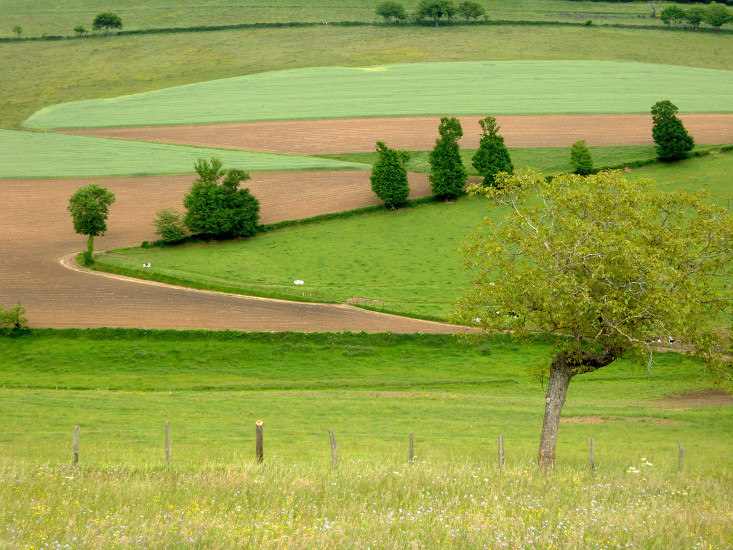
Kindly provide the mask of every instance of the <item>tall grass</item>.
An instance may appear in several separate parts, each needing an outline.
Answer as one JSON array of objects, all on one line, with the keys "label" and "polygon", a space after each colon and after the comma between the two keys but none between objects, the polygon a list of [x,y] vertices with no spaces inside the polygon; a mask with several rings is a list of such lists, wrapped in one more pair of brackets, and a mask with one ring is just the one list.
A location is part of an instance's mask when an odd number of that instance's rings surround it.
[{"label": "tall grass", "polygon": [[507,61],[501,62],[427,63],[388,65],[363,68],[324,67],[263,73],[195,84],[111,99],[82,101],[48,107],[31,116],[23,125],[33,128],[70,128],[238,122],[244,121],[383,116],[441,115],[595,113],[647,113],[656,100],[671,95],[682,112],[726,112],[733,109],[733,72],[675,66],[591,61]]},{"label": "tall grass", "polygon": [[65,467],[0,462],[0,521],[5,548],[109,548],[120,546],[155,548],[185,547],[196,548],[470,548],[728,548],[733,540],[731,477],[728,471],[717,475],[675,474],[641,459],[631,462],[640,468],[638,475],[620,467],[599,475],[563,470],[545,476],[527,467],[512,468],[498,475],[494,465],[481,462],[451,464],[425,460],[411,467],[359,462],[344,464],[337,470],[300,460],[257,466],[251,463],[213,464],[197,468],[125,467]]},{"label": "tall grass", "polygon": [[237,166],[250,171],[286,171],[364,169],[368,166],[314,157],[239,151],[143,142],[35,132],[0,130],[0,144],[4,152],[0,159],[0,178],[58,178],[81,177],[107,177],[127,175],[141,176],[163,174],[192,174],[195,162],[201,158],[219,157],[227,166]]}]

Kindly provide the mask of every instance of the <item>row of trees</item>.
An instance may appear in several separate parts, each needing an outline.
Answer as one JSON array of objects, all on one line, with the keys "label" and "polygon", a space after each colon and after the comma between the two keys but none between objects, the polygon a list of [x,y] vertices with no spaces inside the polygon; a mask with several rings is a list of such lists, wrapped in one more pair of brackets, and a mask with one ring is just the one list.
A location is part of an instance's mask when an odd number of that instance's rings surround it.
[{"label": "row of trees", "polygon": [[[437,28],[441,19],[451,19],[457,16],[464,18],[467,24],[485,15],[485,9],[480,3],[470,0],[461,1],[457,6],[450,0],[421,0],[412,15],[412,20],[417,21],[432,20]],[[408,15],[403,5],[393,0],[384,0],[376,6],[375,13],[384,18],[385,22],[398,21],[404,21],[408,19]]]},{"label": "row of trees", "polygon": [[733,14],[729,8],[722,4],[716,2],[712,2],[707,6],[695,5],[690,7],[686,10],[676,5],[671,5],[664,8],[660,13],[660,18],[665,24],[669,26],[673,23],[679,24],[685,22],[691,25],[695,31],[699,30],[699,26],[703,21],[714,28],[715,32],[719,32],[720,28],[725,24],[733,21]]}]

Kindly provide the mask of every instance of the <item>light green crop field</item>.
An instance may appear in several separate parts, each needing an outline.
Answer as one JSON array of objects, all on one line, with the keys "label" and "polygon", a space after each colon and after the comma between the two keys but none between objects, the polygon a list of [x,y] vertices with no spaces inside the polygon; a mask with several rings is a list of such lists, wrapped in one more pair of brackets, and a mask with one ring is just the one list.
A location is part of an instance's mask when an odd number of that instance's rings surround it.
[{"label": "light green crop field", "polygon": [[[111,9],[122,18],[124,30],[263,23],[360,21],[369,23],[384,21],[376,15],[374,9],[381,0],[364,0],[360,2],[345,2],[341,0],[271,0],[266,3],[242,2],[238,4],[216,0],[193,1],[189,0],[174,2],[170,0],[121,0],[111,6],[98,0],[79,0],[70,5],[66,2],[53,2],[49,0],[5,0],[0,5],[0,17],[6,23],[0,31],[0,36],[15,36],[11,28],[20,24],[23,30],[22,36],[60,35],[65,36],[74,35],[72,29],[80,23],[90,30],[96,13]],[[563,0],[481,0],[491,20],[538,20],[564,22],[581,21],[595,17],[595,24],[615,23],[653,25],[663,25],[659,20],[650,19],[651,10],[644,3],[590,2]],[[412,13],[418,2],[414,0],[401,2],[408,13]]]},{"label": "light green crop field", "polygon": [[[184,283],[188,281],[222,287],[245,294],[249,292],[287,295],[296,294],[291,281],[298,279],[305,281],[305,285],[297,289],[297,294],[314,299],[343,302],[352,297],[374,301],[372,306],[389,311],[445,318],[469,284],[469,274],[462,269],[461,242],[485,215],[500,216],[500,210],[487,210],[485,198],[465,198],[449,204],[433,203],[396,211],[383,211],[353,218],[335,220],[263,234],[243,242],[225,242],[216,247],[192,245],[160,248],[134,248],[111,251],[100,256],[100,262],[114,267],[133,270],[142,263],[152,262],[152,270],[145,271]],[[683,169],[679,172],[669,165],[635,171],[630,177],[656,177],[657,185],[669,189],[710,190],[710,201],[723,204],[731,198],[729,176],[733,163],[733,155],[716,155],[675,164]],[[685,179],[687,173],[696,174],[695,178]]]},{"label": "light green crop field", "polygon": [[325,67],[270,72],[201,83],[109,99],[76,102],[48,107],[34,114],[23,125],[32,128],[73,128],[237,122],[250,121],[390,116],[441,115],[600,113],[646,113],[659,98],[671,97],[682,112],[730,112],[733,108],[733,72],[676,66],[592,61],[507,61],[501,62],[429,63],[388,65],[359,68]]},{"label": "light green crop field", "polygon": [[[0,73],[4,76],[0,90],[0,127],[13,128],[41,108],[59,103],[96,98],[108,98],[191,83],[284,69],[331,66],[356,67],[415,62],[537,60],[601,60],[656,64],[674,62],[683,66],[727,70],[733,69],[733,35],[722,35],[624,29],[507,26],[493,27],[462,25],[438,30],[426,27],[332,27],[290,28],[113,37],[109,39],[5,42],[0,50]],[[644,87],[645,77],[636,85]]]},{"label": "light green crop field", "polygon": [[200,158],[218,157],[226,164],[246,167],[246,171],[290,171],[367,169],[369,166],[314,157],[262,153],[182,146],[59,134],[4,130],[0,129],[0,146],[4,154],[0,157],[0,178],[43,178],[106,177],[130,175],[187,174],[193,172],[193,165]]}]

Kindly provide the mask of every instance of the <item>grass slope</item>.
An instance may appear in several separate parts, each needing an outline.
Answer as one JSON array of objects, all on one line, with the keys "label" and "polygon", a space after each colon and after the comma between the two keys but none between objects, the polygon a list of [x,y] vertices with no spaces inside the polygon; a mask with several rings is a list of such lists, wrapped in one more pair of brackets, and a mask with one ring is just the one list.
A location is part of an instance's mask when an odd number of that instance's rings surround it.
[{"label": "grass slope", "polygon": [[45,108],[30,117],[23,125],[33,128],[70,128],[157,125],[378,116],[514,114],[611,113],[647,113],[658,98],[671,96],[681,112],[727,112],[733,109],[733,72],[674,66],[588,61],[508,61],[503,62],[426,63],[388,65],[363,68],[324,67],[270,72],[201,83],[109,99],[74,102]]},{"label": "grass slope", "polygon": [[[122,18],[125,30],[190,27],[205,25],[224,25],[258,23],[352,21],[381,22],[382,18],[375,15],[375,7],[381,0],[365,0],[355,3],[338,0],[272,0],[260,4],[185,0],[174,2],[167,0],[128,0],[115,4],[114,11]],[[613,2],[582,2],[567,0],[515,0],[510,3],[503,0],[483,0],[482,4],[492,20],[584,21],[590,17],[595,17],[595,23],[654,24],[662,26],[661,21],[649,19],[650,10],[644,5]],[[23,36],[59,35],[66,36],[74,34],[71,29],[82,23],[89,30],[96,14],[110,7],[98,0],[77,0],[70,6],[47,0],[6,0],[0,4],[0,17],[7,23],[0,32],[0,36],[16,36],[10,31],[17,23],[23,27]],[[401,1],[409,13],[414,12],[417,0]]]},{"label": "grass slope", "polygon": [[314,157],[296,156],[182,146],[59,134],[0,130],[0,146],[4,152],[0,159],[0,179],[25,178],[50,178],[136,176],[163,174],[184,174],[193,172],[193,166],[197,159],[218,157],[228,166],[239,166],[248,171],[286,171],[364,169],[368,166]]},{"label": "grass slope", "polygon": [[[452,28],[352,27],[289,28],[117,37],[104,39],[51,42],[7,42],[0,49],[0,72],[3,76],[3,85],[0,89],[0,127],[13,128],[42,107],[69,101],[120,96],[191,83],[284,69],[325,66],[353,67],[412,62],[582,59],[658,63],[664,58],[686,66],[728,70],[733,69],[733,57],[729,55],[733,35],[723,35],[618,29],[505,26],[499,27],[457,26]],[[645,86],[643,78],[637,86]]]},{"label": "grass slope", "polygon": [[[193,245],[167,248],[135,248],[113,251],[100,256],[100,262],[118,268],[135,269],[144,262],[152,262],[152,272],[161,276],[211,285],[220,285],[239,292],[262,292],[286,295],[295,292],[292,281],[299,278],[306,283],[296,291],[310,298],[342,302],[352,297],[372,300],[375,307],[397,312],[446,317],[470,281],[461,266],[462,258],[458,250],[462,240],[485,215],[501,215],[495,210],[487,212],[485,199],[465,198],[450,204],[432,203],[409,209],[379,212],[357,217],[298,227],[262,235],[244,242],[226,242],[216,246]],[[733,167],[733,156],[724,154],[635,170],[630,177],[655,177],[658,185],[668,189],[709,190],[712,202],[723,204],[730,199],[729,175]]]}]

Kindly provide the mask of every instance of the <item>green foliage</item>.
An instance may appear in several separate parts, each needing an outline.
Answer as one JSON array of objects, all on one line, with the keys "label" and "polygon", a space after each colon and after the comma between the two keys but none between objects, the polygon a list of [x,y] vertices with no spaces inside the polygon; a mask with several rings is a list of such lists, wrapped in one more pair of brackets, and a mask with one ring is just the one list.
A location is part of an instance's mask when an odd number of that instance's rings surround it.
[{"label": "green foliage", "polygon": [[449,200],[465,194],[464,188],[467,181],[467,175],[461,158],[458,140],[464,134],[459,120],[454,117],[442,117],[439,127],[440,137],[436,139],[436,143],[430,154],[429,158],[431,169],[430,178],[432,195],[439,200]]},{"label": "green foliage", "polygon": [[105,35],[109,35],[109,29],[112,28],[118,29],[122,28],[122,20],[118,15],[112,12],[99,12],[93,20],[92,28],[95,30],[105,29]]},{"label": "green foliage", "polygon": [[391,0],[385,0],[376,5],[375,11],[376,14],[384,18],[385,23],[389,23],[392,18],[398,21],[404,21],[407,17],[404,7],[401,3]]},{"label": "green foliage", "polygon": [[250,179],[249,174],[237,169],[222,170],[222,161],[213,157],[210,162],[200,158],[194,167],[199,176],[194,182],[189,192],[184,198],[184,205],[187,210],[184,223],[193,234],[211,238],[244,237],[256,235],[258,228],[260,202],[250,193],[249,189],[239,189],[239,183]]},{"label": "green foliage", "polygon": [[414,17],[419,20],[428,19],[434,20],[434,26],[438,28],[440,20],[444,18],[451,19],[456,13],[456,9],[452,1],[453,0],[420,0],[420,1],[415,10]]},{"label": "green foliage", "polygon": [[694,145],[694,138],[689,135],[682,122],[676,115],[678,108],[667,99],[654,104],[651,109],[653,120],[652,134],[656,147],[658,158],[663,161],[672,161],[687,158]]},{"label": "green foliage", "polygon": [[18,38],[20,38],[23,32],[23,30],[21,26],[16,24],[13,28],[12,31],[16,36]]},{"label": "green foliage", "polygon": [[650,188],[650,180],[627,181],[620,172],[604,172],[590,176],[567,175],[548,180],[536,174],[500,177],[503,187],[475,189],[510,211],[499,221],[485,219],[480,232],[473,233],[464,246],[467,267],[474,273],[474,285],[466,293],[458,315],[463,322],[478,318],[482,327],[491,330],[511,330],[528,337],[533,331],[570,333],[576,340],[588,338],[589,346],[599,349],[633,349],[651,359],[648,341],[669,336],[696,347],[697,352],[710,360],[714,341],[720,340],[713,324],[722,312],[729,311],[733,268],[733,224],[726,209],[705,203],[702,194],[689,194],[683,191],[667,192]]},{"label": "green foliage", "polygon": [[673,22],[679,23],[685,20],[686,16],[686,11],[676,5],[672,5],[664,7],[660,14],[660,18],[668,27]]},{"label": "green foliage", "polygon": [[407,201],[410,191],[407,176],[407,172],[404,165],[409,158],[405,159],[407,151],[399,151],[388,148],[384,142],[377,140],[376,147],[379,156],[372,169],[370,177],[371,187],[375,194],[384,202],[386,206],[392,208],[402,205]]},{"label": "green foliage", "polygon": [[87,30],[84,26],[85,25],[76,25],[73,29],[73,30],[79,38],[80,37],[84,36],[88,31]]},{"label": "green foliage", "polygon": [[183,214],[172,208],[168,208],[161,211],[156,212],[156,218],[153,223],[155,227],[155,233],[160,236],[165,243],[175,243],[183,240],[190,235],[185,224]]},{"label": "green foliage", "polygon": [[575,174],[584,175],[590,175],[593,171],[593,162],[591,152],[585,140],[578,140],[572,144],[570,155],[570,163]]},{"label": "green foliage", "polygon": [[0,330],[8,330],[12,333],[16,333],[27,328],[28,319],[24,316],[26,312],[25,308],[19,304],[16,305],[8,309],[4,309],[3,304],[0,304]]},{"label": "green foliage", "polygon": [[706,8],[704,21],[712,26],[715,30],[715,32],[719,32],[721,26],[732,21],[733,21],[733,14],[725,5],[713,2]]},{"label": "green foliage", "polygon": [[697,5],[691,7],[686,10],[685,15],[685,20],[692,25],[694,30],[697,31],[699,28],[700,23],[704,20],[707,14],[707,10],[701,6]]},{"label": "green foliage", "polygon": [[475,22],[480,17],[484,16],[486,12],[485,8],[478,2],[471,0],[463,0],[458,6],[456,10],[457,14],[465,18],[466,24],[470,23],[471,20]]},{"label": "green foliage", "polygon": [[478,122],[482,129],[479,146],[472,159],[472,164],[479,174],[484,177],[483,185],[495,185],[495,177],[499,172],[513,173],[514,167],[508,149],[504,143],[504,139],[498,132],[500,128],[497,124],[495,117],[488,116]]},{"label": "green foliage", "polygon": [[84,257],[87,264],[93,263],[93,240],[95,236],[103,235],[107,228],[106,222],[109,214],[109,206],[115,202],[115,194],[93,183],[85,187],[80,188],[70,197],[67,209],[71,213],[74,230],[77,234],[88,235],[87,246]]}]

